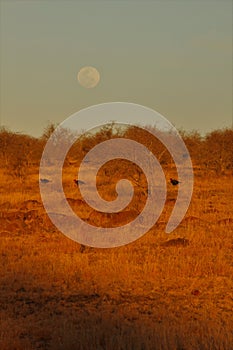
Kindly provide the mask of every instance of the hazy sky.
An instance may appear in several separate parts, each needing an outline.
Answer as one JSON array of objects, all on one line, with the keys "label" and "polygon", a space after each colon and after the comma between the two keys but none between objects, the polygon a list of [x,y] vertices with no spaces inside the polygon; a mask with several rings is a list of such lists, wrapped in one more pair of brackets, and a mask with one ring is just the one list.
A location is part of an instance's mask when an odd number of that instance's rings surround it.
[{"label": "hazy sky", "polygon": [[[231,126],[232,112],[232,0],[183,0],[139,1],[135,0],[97,1],[56,1],[50,0],[32,1],[1,1],[1,92],[1,124],[13,130],[40,136],[49,121],[59,123],[75,112],[85,107],[104,102],[123,101],[138,103],[154,109],[166,117],[178,128],[189,130],[195,129],[204,132]],[[90,64],[99,70],[101,78],[100,82],[94,89],[86,89],[79,85],[76,78],[79,68]]]}]

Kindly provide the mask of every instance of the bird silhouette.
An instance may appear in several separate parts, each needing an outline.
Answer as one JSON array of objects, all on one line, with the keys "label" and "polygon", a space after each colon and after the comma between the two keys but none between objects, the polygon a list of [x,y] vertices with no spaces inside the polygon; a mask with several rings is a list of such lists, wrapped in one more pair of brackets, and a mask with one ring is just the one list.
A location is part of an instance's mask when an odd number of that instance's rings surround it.
[{"label": "bird silhouette", "polygon": [[171,178],[170,177],[170,181],[173,186],[175,186],[179,184],[181,182],[175,179]]},{"label": "bird silhouette", "polygon": [[81,180],[75,179],[74,180],[75,184],[78,186],[80,184],[85,184],[85,182]]}]

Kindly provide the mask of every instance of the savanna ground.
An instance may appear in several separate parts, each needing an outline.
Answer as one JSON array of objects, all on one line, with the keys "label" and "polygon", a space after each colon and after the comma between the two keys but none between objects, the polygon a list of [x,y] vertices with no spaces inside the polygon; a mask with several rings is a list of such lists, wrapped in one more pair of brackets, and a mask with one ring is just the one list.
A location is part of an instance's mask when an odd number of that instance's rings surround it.
[{"label": "savanna ground", "polygon": [[[174,168],[168,165],[164,167],[168,185],[167,200],[162,214],[153,228],[141,238],[126,246],[108,249],[85,248],[65,236],[54,227],[43,208],[39,190],[38,167],[30,166],[27,170],[27,176],[10,176],[5,166],[0,169],[0,236],[1,240],[0,251],[0,350],[25,350],[30,349],[131,350],[172,350],[233,349],[233,228],[232,199],[233,179],[232,172],[220,174],[209,173],[195,166],[194,191],[190,206],[184,219],[172,234],[165,234],[166,223],[176,200],[177,188],[169,184],[169,178],[176,175]],[[70,165],[63,171],[63,184],[66,195],[74,209],[87,220],[91,214],[86,207],[75,209],[75,201],[80,198],[79,189],[73,182],[77,169],[74,165]],[[114,167],[109,165],[108,170],[100,174],[100,190],[109,200],[114,190],[114,181],[110,185],[109,180],[115,172]],[[140,204],[144,200],[140,197],[132,204],[132,208],[140,209]]]}]

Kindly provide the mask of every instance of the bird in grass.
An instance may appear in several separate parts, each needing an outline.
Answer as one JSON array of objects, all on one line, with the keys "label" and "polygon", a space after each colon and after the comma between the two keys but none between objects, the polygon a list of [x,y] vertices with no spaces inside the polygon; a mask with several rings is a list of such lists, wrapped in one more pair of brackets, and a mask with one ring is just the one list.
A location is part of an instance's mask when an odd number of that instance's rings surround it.
[{"label": "bird in grass", "polygon": [[86,183],[81,180],[75,179],[74,178],[74,183],[78,186],[80,184],[84,184]]},{"label": "bird in grass", "polygon": [[43,178],[41,179],[40,180],[41,183],[47,183],[51,181],[45,178]]},{"label": "bird in grass", "polygon": [[170,181],[173,186],[175,186],[179,184],[181,182],[175,179],[171,178],[170,177]]}]

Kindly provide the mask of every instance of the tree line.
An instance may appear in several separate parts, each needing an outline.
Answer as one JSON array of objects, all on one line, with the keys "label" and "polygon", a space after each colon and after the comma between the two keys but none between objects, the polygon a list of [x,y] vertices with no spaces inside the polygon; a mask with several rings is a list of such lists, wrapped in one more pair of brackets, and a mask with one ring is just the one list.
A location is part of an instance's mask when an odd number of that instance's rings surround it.
[{"label": "tree line", "polygon": [[[179,131],[185,143],[190,154],[194,167],[212,174],[220,175],[227,174],[233,174],[233,129],[227,128],[225,129],[215,130],[203,136],[197,131],[191,132]],[[3,127],[0,130],[0,145],[1,151],[0,155],[1,167],[11,175],[16,177],[23,178],[29,174],[35,167],[39,167],[41,157],[47,141],[57,127],[53,124],[49,124],[45,129],[41,137],[37,138],[27,135],[19,133],[15,133]],[[91,148],[100,143],[111,138],[122,137],[131,139],[143,144],[153,152],[163,166],[169,166],[173,162],[171,156],[164,145],[157,139],[152,136],[150,132],[135,126],[130,126],[123,129],[116,124],[112,123],[99,128],[95,133],[85,133],[81,135],[69,150],[64,166],[68,166],[80,162],[85,155]],[[60,130],[60,134],[63,138],[68,140],[71,136],[74,137],[69,130]],[[153,127],[148,127],[148,130],[153,129]],[[59,142],[58,144],[58,153],[59,155]]]}]

